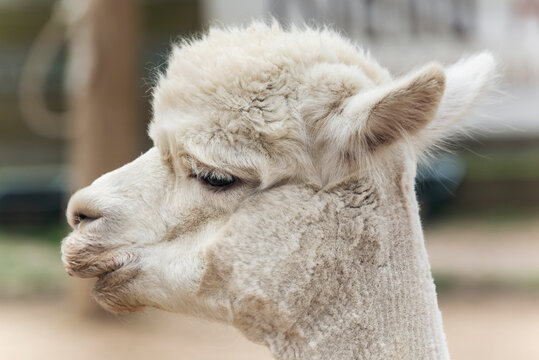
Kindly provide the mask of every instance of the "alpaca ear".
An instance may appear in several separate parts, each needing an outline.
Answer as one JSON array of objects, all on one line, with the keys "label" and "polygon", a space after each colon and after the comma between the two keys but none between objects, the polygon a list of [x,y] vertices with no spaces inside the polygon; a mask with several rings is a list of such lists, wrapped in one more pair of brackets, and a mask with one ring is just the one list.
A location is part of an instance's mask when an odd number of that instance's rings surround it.
[{"label": "alpaca ear", "polygon": [[435,115],[444,92],[445,82],[445,77],[443,69],[440,65],[433,63],[392,82],[387,86],[381,87],[354,95],[346,101],[342,114],[333,120],[327,135],[333,137],[332,141],[345,152],[367,151],[372,152],[407,136],[414,135],[424,128]]},{"label": "alpaca ear", "polygon": [[471,110],[483,93],[493,86],[497,75],[495,58],[488,52],[483,52],[461,60],[445,69],[446,79],[446,88],[436,115],[433,121],[421,132],[417,138],[417,144],[420,148],[420,150],[436,144],[436,142],[444,139],[459,131],[464,127],[460,120]]}]

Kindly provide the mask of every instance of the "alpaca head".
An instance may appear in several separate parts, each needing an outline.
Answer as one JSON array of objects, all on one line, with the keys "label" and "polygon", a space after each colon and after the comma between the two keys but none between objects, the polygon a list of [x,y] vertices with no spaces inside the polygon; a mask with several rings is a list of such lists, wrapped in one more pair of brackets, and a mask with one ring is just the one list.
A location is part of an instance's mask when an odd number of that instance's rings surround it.
[{"label": "alpaca head", "polygon": [[414,235],[417,212],[413,190],[416,158],[455,127],[455,121],[469,108],[492,74],[493,57],[483,53],[446,68],[434,63],[396,79],[363,52],[334,32],[314,30],[289,30],[257,23],[246,29],[212,30],[205,38],[175,47],[166,72],[161,75],[153,94],[153,119],[148,130],[155,146],[133,162],[103,176],[71,197],[67,218],[74,230],[62,243],[63,265],[72,276],[99,277],[93,292],[97,301],[112,312],[130,312],[149,306],[235,323],[239,328],[250,328],[252,338],[281,326],[291,331],[306,308],[335,299],[356,281],[350,269],[362,267],[384,268],[397,229],[402,237]]}]

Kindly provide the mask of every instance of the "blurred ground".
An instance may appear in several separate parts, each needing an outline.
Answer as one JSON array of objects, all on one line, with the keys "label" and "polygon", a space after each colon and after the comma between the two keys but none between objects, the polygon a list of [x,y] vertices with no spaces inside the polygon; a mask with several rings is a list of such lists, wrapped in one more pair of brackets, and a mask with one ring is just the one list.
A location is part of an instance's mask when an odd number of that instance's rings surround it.
[{"label": "blurred ground", "polygon": [[539,217],[536,210],[525,214],[474,214],[430,225],[426,229],[425,234],[429,255],[439,294],[439,299],[451,356],[453,360],[468,360],[479,359],[500,360],[504,359],[525,360],[539,359]]},{"label": "blurred ground", "polygon": [[438,289],[442,293],[453,290],[482,291],[492,291],[539,292],[539,212],[534,209],[528,212],[508,213],[479,213],[464,215],[428,225],[425,230],[425,236],[427,247]]},{"label": "blurred ground", "polygon": [[[0,359],[78,359],[85,360],[96,359],[135,360],[140,359],[217,360],[258,360],[271,359],[268,349],[251,343],[230,327],[202,322],[197,320],[163,312],[151,311],[146,314],[115,320],[98,320],[82,322],[65,310],[63,303],[50,298],[22,302],[0,301]],[[505,295],[483,297],[465,296],[442,298],[440,303],[443,314],[452,360],[475,360],[479,359],[500,360],[526,360],[539,359],[539,298]]]},{"label": "blurred ground", "polygon": [[163,312],[149,311],[144,314],[125,317],[118,319],[100,319],[81,321],[79,317],[66,312],[64,304],[53,299],[35,300],[22,302],[4,301],[0,303],[0,359],[71,359],[90,360],[101,359],[130,360],[147,359],[208,360],[212,359],[233,360],[272,359],[267,349],[249,342],[231,327],[201,321]]},{"label": "blurred ground", "polygon": [[512,294],[484,294],[480,296],[459,296],[441,297],[440,302],[450,352],[452,360],[477,360],[481,359],[498,360],[528,360],[539,359],[539,296],[524,296]]},{"label": "blurred ground", "polygon": [[[232,328],[181,316],[152,310],[142,314],[127,317],[83,320],[70,312],[63,294],[68,278],[64,276],[59,259],[58,244],[51,241],[39,241],[37,235],[27,234],[23,237],[3,232],[0,236],[0,262],[4,267],[0,273],[0,359],[94,359],[99,358],[130,359],[192,359],[196,360],[233,359],[271,359],[268,349],[251,343]],[[501,359],[524,360],[539,359],[539,249],[539,217],[535,212],[525,216],[471,215],[428,224],[425,236],[440,296],[440,303],[451,354],[453,360]],[[22,275],[13,264],[28,264]]]}]

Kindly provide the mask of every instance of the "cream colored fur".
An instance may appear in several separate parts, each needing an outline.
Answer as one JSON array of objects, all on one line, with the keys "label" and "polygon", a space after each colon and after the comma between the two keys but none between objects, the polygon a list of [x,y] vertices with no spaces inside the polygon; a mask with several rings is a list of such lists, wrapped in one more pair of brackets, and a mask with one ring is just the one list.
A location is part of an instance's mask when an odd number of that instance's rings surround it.
[{"label": "cream colored fur", "polygon": [[[363,51],[333,31],[306,28],[284,31],[280,26],[254,22],[249,28],[213,29],[200,39],[174,46],[167,71],[161,75],[154,91],[153,116],[149,132],[156,146],[130,164],[105,175],[71,197],[67,217],[74,230],[62,243],[63,262],[70,275],[99,278],[93,293],[98,302],[113,312],[132,312],[147,306],[187,313],[232,324],[253,341],[267,345],[277,359],[449,359],[420,223],[414,189],[416,159],[455,127],[459,118],[468,110],[494,74],[494,61],[489,54],[480,54],[446,69],[433,63],[396,80]],[[209,172],[222,179],[236,176],[236,183],[224,188],[214,188],[202,180]]]}]

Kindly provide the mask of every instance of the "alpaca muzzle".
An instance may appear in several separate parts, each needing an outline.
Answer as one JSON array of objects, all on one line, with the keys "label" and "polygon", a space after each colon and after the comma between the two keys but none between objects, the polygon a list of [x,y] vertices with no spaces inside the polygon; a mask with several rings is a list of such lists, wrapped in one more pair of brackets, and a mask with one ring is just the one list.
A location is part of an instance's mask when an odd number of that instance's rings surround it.
[{"label": "alpaca muzzle", "polygon": [[137,258],[133,253],[120,250],[107,250],[100,246],[81,243],[76,236],[72,235],[64,239],[61,249],[64,268],[70,276],[85,278],[99,277],[115,271],[126,265],[134,262]]}]

